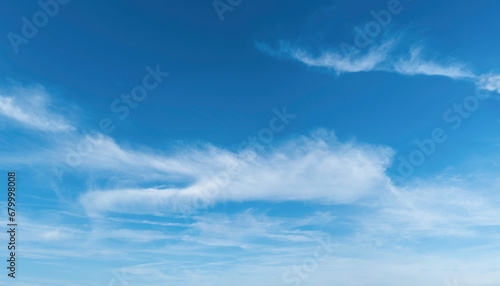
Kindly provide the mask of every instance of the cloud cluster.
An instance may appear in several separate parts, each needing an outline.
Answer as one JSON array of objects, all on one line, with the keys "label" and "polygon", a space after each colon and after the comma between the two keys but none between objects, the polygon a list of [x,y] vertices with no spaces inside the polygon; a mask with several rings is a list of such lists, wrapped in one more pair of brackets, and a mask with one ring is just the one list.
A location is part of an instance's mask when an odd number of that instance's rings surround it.
[{"label": "cloud cluster", "polygon": [[481,88],[499,93],[500,93],[500,75],[496,74],[493,74],[489,73],[491,74],[486,74],[481,76],[477,78],[477,83]]}]

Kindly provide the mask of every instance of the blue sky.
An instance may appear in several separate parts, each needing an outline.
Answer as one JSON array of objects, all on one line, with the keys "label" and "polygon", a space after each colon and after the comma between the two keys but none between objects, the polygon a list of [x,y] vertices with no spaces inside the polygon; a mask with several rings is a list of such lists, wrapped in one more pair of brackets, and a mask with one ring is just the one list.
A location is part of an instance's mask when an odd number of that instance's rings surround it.
[{"label": "blue sky", "polygon": [[[1,2],[0,53],[0,170],[17,173],[18,267],[14,284],[5,270],[0,285],[333,285],[500,285],[499,257],[500,203],[498,194],[500,105],[499,34],[494,32],[500,23],[498,1],[250,1],[84,1],[43,0],[38,3]],[[6,214],[6,201],[2,199],[2,213]],[[7,216],[0,218],[5,227]]]}]

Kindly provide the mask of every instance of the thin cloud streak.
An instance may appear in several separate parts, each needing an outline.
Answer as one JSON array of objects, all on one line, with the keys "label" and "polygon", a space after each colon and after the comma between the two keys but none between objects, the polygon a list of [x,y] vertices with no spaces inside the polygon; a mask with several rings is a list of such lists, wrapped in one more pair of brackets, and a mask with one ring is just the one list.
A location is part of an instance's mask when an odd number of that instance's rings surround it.
[{"label": "thin cloud streak", "polygon": [[16,121],[29,128],[47,132],[65,132],[77,130],[72,126],[63,118],[63,117],[56,113],[52,112],[49,108],[50,104],[49,97],[45,90],[41,86],[37,86],[30,88],[18,87],[11,87],[7,90],[0,91],[0,114],[12,120]]},{"label": "thin cloud streak", "polygon": [[446,63],[441,63],[435,60],[424,59],[422,46],[414,46],[405,54],[399,54],[395,52],[397,44],[396,40],[390,39],[377,46],[373,46],[364,53],[355,50],[349,51],[341,51],[337,49],[322,51],[316,56],[312,53],[310,48],[297,47],[288,42],[280,42],[279,48],[274,49],[266,43],[256,43],[257,49],[273,57],[281,59],[292,59],[302,63],[310,67],[323,68],[329,71],[333,71],[338,75],[344,73],[366,72],[375,71],[382,71],[407,75],[441,76],[459,80],[469,80],[474,81],[481,88],[496,92],[500,92],[500,75],[494,74],[476,75],[465,65],[458,62],[447,61]]},{"label": "thin cloud streak", "polygon": [[453,79],[468,78],[475,78],[474,74],[467,70],[467,68],[463,65],[454,63],[446,65],[442,65],[437,63],[433,61],[427,61],[422,58],[421,54],[422,48],[418,47],[419,48],[413,48],[410,52],[409,58],[405,59],[399,59],[394,66],[394,71],[398,73],[410,75],[414,75],[443,76],[448,77]]},{"label": "thin cloud streak", "polygon": [[393,41],[389,41],[381,45],[370,48],[368,52],[362,55],[353,52],[348,54],[345,54],[339,51],[324,51],[318,56],[314,56],[306,49],[292,47],[290,43],[281,42],[279,50],[274,50],[266,44],[262,43],[255,43],[258,49],[272,56],[282,56],[291,58],[312,67],[322,67],[334,71],[338,74],[348,72],[360,72],[376,70],[380,64],[387,60],[388,55],[394,43]]}]

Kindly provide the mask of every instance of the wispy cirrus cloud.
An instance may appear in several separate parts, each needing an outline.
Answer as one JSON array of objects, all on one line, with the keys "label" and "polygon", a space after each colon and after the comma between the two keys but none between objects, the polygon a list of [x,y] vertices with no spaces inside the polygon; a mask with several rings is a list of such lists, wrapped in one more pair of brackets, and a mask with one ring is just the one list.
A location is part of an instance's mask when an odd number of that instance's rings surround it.
[{"label": "wispy cirrus cloud", "polygon": [[274,57],[294,59],[308,66],[322,68],[336,72],[338,74],[347,73],[377,71],[382,71],[398,73],[408,75],[416,75],[443,76],[455,79],[474,79],[476,76],[463,64],[452,62],[441,63],[434,60],[425,59],[423,55],[423,46],[414,46],[406,53],[396,53],[396,49],[400,43],[395,39],[390,39],[385,41],[378,45],[374,45],[364,52],[358,50],[334,49],[321,51],[315,55],[310,52],[311,48],[306,48],[292,45],[290,42],[281,41],[279,47],[275,49],[264,43],[256,43],[256,47],[261,51]]},{"label": "wispy cirrus cloud", "polygon": [[387,60],[390,50],[393,45],[393,41],[389,41],[381,45],[370,48],[367,53],[363,54],[356,53],[354,52],[344,53],[339,50],[322,51],[319,55],[315,56],[307,49],[294,47],[289,43],[285,42],[281,42],[279,48],[275,50],[265,43],[256,43],[256,47],[261,51],[271,55],[294,59],[307,65],[313,67],[320,67],[335,71],[337,74],[348,72],[359,72],[370,71],[379,69],[380,64]]},{"label": "wispy cirrus cloud", "polygon": [[422,56],[422,47],[415,47],[410,50],[408,57],[403,58],[399,58],[393,66],[393,70],[398,73],[410,75],[444,76],[455,79],[464,78],[473,78],[476,76],[471,72],[469,71],[465,65],[456,63],[441,64],[431,60],[425,60]]},{"label": "wispy cirrus cloud", "polygon": [[[297,200],[320,201],[324,203],[346,203],[387,190],[388,179],[384,173],[392,162],[393,151],[387,147],[367,145],[354,142],[339,142],[331,132],[320,130],[309,136],[302,136],[266,150],[258,152],[251,157],[247,157],[242,154],[215,148],[203,150],[185,150],[186,154],[198,154],[194,157],[177,154],[153,160],[159,162],[170,162],[174,165],[194,167],[186,169],[185,176],[194,179],[191,183],[184,187],[142,188],[126,188],[91,190],[82,196],[81,202],[90,213],[112,211],[123,212],[158,212],[179,211],[180,206],[190,204],[213,205],[220,202],[229,201],[237,202],[257,200],[272,201],[293,201]],[[238,175],[218,179],[216,175],[225,170],[224,165],[231,165],[239,169]],[[138,156],[133,151],[119,155],[125,163],[127,156]],[[169,178],[174,170],[163,169],[164,178]],[[124,171],[129,168],[126,164],[120,164]],[[142,159],[154,157],[142,155]],[[175,170],[180,175],[182,168]]]},{"label": "wispy cirrus cloud", "polygon": [[447,59],[442,60],[430,59],[424,55],[424,47],[421,45],[412,46],[405,52],[397,51],[396,47],[400,46],[399,41],[392,39],[384,42],[378,45],[374,45],[363,52],[355,49],[350,50],[332,49],[313,53],[311,47],[303,47],[294,45],[289,42],[281,41],[277,48],[273,48],[268,44],[257,42],[256,46],[260,51],[274,57],[281,59],[291,59],[299,62],[309,67],[313,67],[335,72],[336,74],[379,71],[409,75],[441,76],[457,80],[473,81],[479,88],[500,93],[500,75],[493,73],[478,75],[471,71],[468,66],[455,60]]},{"label": "wispy cirrus cloud", "polygon": [[65,118],[52,110],[49,95],[43,87],[37,85],[32,87],[12,86],[0,90],[0,115],[19,123],[26,127],[46,132],[66,132],[76,130]]}]

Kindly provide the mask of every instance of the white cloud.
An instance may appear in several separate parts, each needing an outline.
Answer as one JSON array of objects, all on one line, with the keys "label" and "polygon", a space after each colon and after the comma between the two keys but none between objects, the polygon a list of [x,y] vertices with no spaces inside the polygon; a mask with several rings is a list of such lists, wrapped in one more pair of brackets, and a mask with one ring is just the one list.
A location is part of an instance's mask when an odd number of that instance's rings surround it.
[{"label": "white cloud", "polygon": [[500,225],[500,201],[495,198],[495,190],[483,190],[481,194],[477,190],[449,180],[439,183],[428,181],[424,183],[411,182],[405,187],[398,187],[398,196],[388,196],[380,200],[381,204],[376,206],[377,211],[373,215],[360,217],[358,223],[366,228],[364,235],[366,240],[376,240],[381,239],[390,241],[395,238],[415,240],[425,237],[462,237],[487,239],[497,237],[494,233],[485,233],[479,228]]},{"label": "white cloud", "polygon": [[[384,173],[392,161],[393,151],[389,148],[358,143],[354,141],[342,143],[337,140],[332,133],[321,130],[308,137],[303,136],[249,157],[239,153],[234,153],[213,147],[204,150],[190,149],[169,156],[159,157],[133,152],[122,152],[116,153],[122,162],[119,166],[126,170],[138,162],[135,166],[140,169],[152,164],[158,167],[157,171],[162,171],[166,179],[175,171],[180,176],[190,177],[195,181],[186,187],[142,188],[123,188],[103,190],[89,190],[80,200],[89,212],[115,211],[122,212],[166,212],[187,206],[201,207],[225,201],[240,201],[262,200],[279,201],[300,200],[319,201],[323,203],[349,203],[376,193],[386,191],[389,180]],[[182,168],[168,168],[163,165],[182,166]],[[99,166],[100,161],[89,160]]]},{"label": "white cloud", "polygon": [[334,71],[339,74],[349,72],[357,72],[380,71],[392,72],[409,75],[414,75],[443,76],[455,79],[471,79],[476,78],[474,74],[468,70],[466,66],[458,63],[451,63],[443,64],[430,60],[425,60],[422,55],[422,47],[414,47],[409,51],[408,56],[402,56],[395,54],[395,47],[397,40],[388,40],[377,46],[373,46],[365,53],[352,49],[352,51],[329,50],[320,52],[320,56],[313,56],[308,49],[304,48],[295,47],[288,43],[282,42],[279,49],[274,50],[267,45],[262,43],[256,44],[257,48],[263,52],[275,57],[286,57],[294,59],[309,66],[323,68]]},{"label": "white cloud", "polygon": [[325,51],[321,52],[319,56],[313,56],[308,50],[295,47],[293,47],[288,43],[282,43],[278,50],[274,50],[267,45],[262,43],[258,43],[257,46],[260,50],[269,54],[272,56],[284,56],[289,57],[312,67],[323,67],[338,73],[351,72],[359,72],[377,70],[380,64],[386,61],[389,52],[393,45],[393,41],[388,41],[381,45],[370,48],[366,54],[360,54],[353,51],[346,54],[337,50]]},{"label": "white cloud", "polygon": [[478,77],[477,81],[477,85],[484,89],[495,92],[500,93],[500,75],[496,74],[493,74],[489,73],[491,74],[486,74]]},{"label": "white cloud", "polygon": [[433,61],[428,61],[423,59],[421,55],[422,47],[414,48],[410,51],[409,58],[401,58],[395,63],[394,67],[394,71],[398,73],[410,75],[417,75],[419,74],[433,76],[443,76],[455,79],[460,78],[474,78],[474,76],[464,65],[453,63],[445,65],[439,64]]},{"label": "white cloud", "polygon": [[[310,226],[333,221],[335,218],[329,214],[316,214],[301,218],[290,218],[272,217],[262,214],[258,214],[253,209],[249,209],[243,212],[231,215],[225,214],[209,214],[194,217],[195,221],[188,232],[190,235],[188,238],[184,237],[184,241],[191,241],[202,245],[215,246],[237,246],[241,248],[248,249],[252,248],[257,251],[264,245],[274,246],[276,241],[291,243],[309,243],[314,242],[316,237],[324,236],[322,232],[309,230],[307,231],[297,229],[302,226]],[[260,240],[265,240],[268,242],[255,243]]]},{"label": "white cloud", "polygon": [[5,90],[0,90],[0,115],[7,117],[20,123],[27,127],[48,132],[58,132],[76,130],[64,118],[51,110],[49,96],[43,87],[37,86],[27,88],[16,86]]}]

